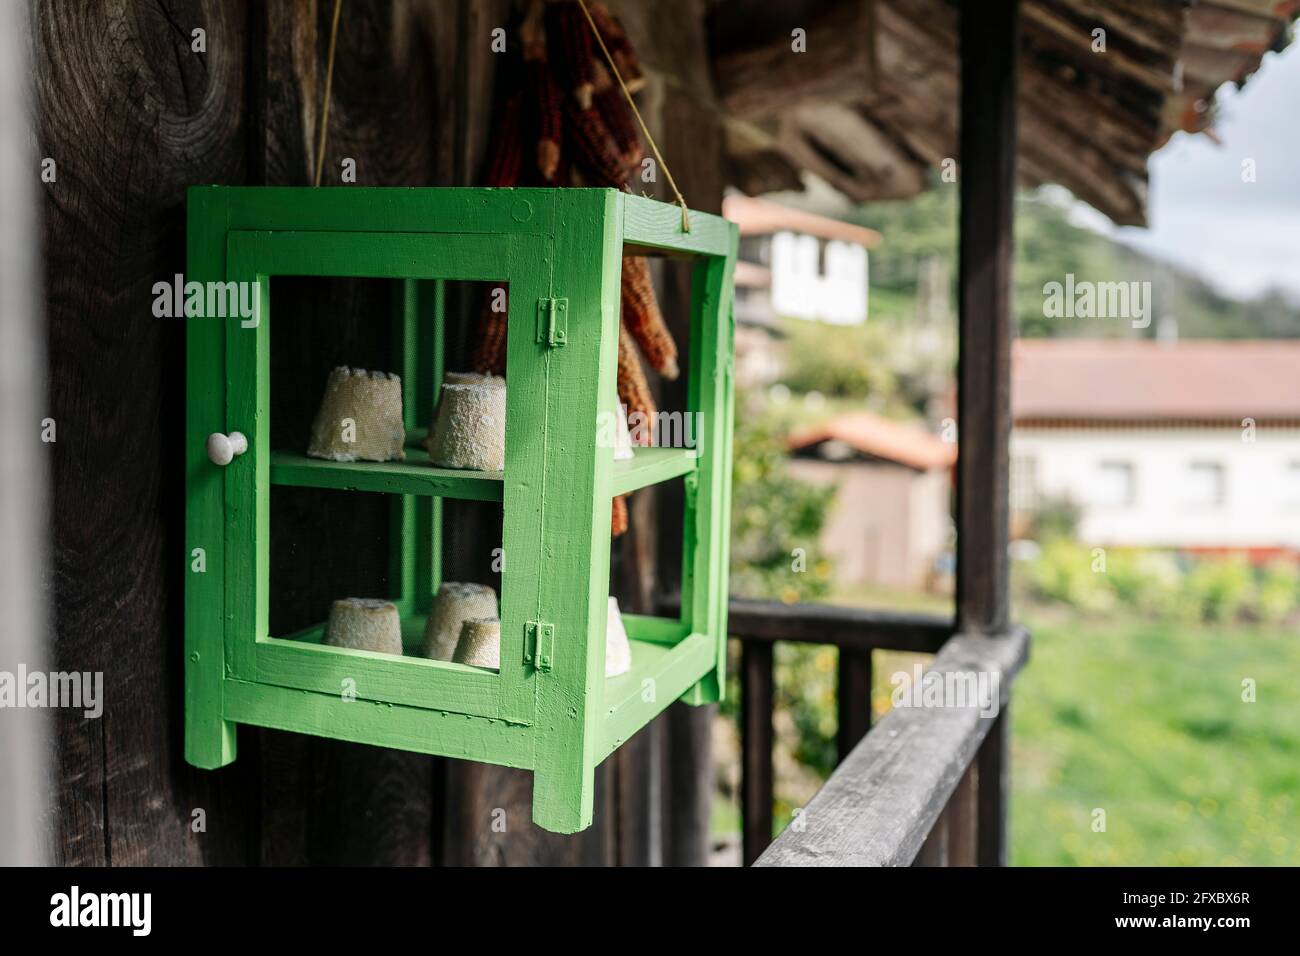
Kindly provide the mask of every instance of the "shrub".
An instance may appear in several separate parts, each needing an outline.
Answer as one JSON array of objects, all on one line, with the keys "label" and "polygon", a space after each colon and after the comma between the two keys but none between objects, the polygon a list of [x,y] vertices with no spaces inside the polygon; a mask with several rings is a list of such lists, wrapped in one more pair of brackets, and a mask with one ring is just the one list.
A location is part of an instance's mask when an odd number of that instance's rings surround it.
[{"label": "shrub", "polygon": [[1031,536],[1041,542],[1057,537],[1075,538],[1082,513],[1081,507],[1066,495],[1061,497],[1044,497],[1038,503],[1033,513],[1031,525]]},{"label": "shrub", "polygon": [[1108,551],[1106,577],[1117,601],[1125,606],[1156,617],[1169,617],[1178,610],[1183,590],[1183,577],[1175,556],[1168,552],[1124,549]]},{"label": "shrub", "polygon": [[1227,621],[1236,617],[1253,596],[1254,576],[1250,565],[1243,556],[1234,555],[1223,558],[1206,558],[1196,561],[1185,580],[1188,613],[1206,621]]},{"label": "shrub", "polygon": [[795,392],[819,392],[829,397],[840,397],[860,400],[869,395],[881,400],[896,393],[897,385],[893,371],[884,359],[891,347],[889,332],[881,322],[847,327],[791,319],[782,326],[788,334],[784,382]]},{"label": "shrub", "polygon": [[1091,550],[1065,538],[1056,538],[1046,542],[1039,557],[1028,565],[1033,593],[1046,600],[1061,602],[1087,612],[1102,612],[1110,609],[1115,604],[1115,597],[1105,574],[1094,571],[1094,557]]},{"label": "shrub", "polygon": [[1264,567],[1260,573],[1254,608],[1256,614],[1262,621],[1279,622],[1287,618],[1295,611],[1300,600],[1300,569],[1293,560],[1277,560]]},{"label": "shrub", "polygon": [[[819,554],[818,541],[837,487],[821,487],[789,474],[785,446],[774,428],[750,416],[738,416],[735,430],[732,501],[731,594],[758,598],[777,598],[788,602],[817,600],[828,593],[833,571],[832,561]],[[806,557],[802,572],[794,568],[796,547],[804,549]]]}]

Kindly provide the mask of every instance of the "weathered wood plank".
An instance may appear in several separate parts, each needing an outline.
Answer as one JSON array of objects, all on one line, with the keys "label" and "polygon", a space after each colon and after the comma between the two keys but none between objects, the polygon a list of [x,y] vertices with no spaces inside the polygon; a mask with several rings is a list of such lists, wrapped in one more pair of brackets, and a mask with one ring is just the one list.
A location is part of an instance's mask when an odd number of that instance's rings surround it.
[{"label": "weathered wood plank", "polygon": [[[907,865],[914,860],[984,740],[996,724],[995,717],[982,715],[978,706],[896,707],[859,744],[803,810],[801,831],[787,828],[757,862],[762,866]],[[968,680],[967,675],[997,675],[1000,704],[1005,705],[1012,681],[1028,657],[1028,634],[1018,629],[1002,636],[958,635],[946,644],[928,672],[937,676],[927,680]]]},{"label": "weathered wood plank", "polygon": [[[46,447],[51,459],[53,563],[57,669],[103,673],[105,712],[98,721],[62,710],[57,719],[57,753],[53,770],[57,862],[65,864],[233,864],[247,861],[247,817],[241,770],[208,773],[185,766],[178,723],[182,710],[182,575],[191,572],[183,544],[184,322],[152,315],[153,284],[184,271],[184,189],[193,182],[238,182],[244,175],[245,4],[185,1],[161,5],[150,3],[86,4],[39,2],[30,7],[37,146],[32,155],[55,160],[58,179],[44,185],[44,250],[49,342],[48,415],[57,421],[57,442]],[[192,50],[191,30],[206,30],[207,52]],[[194,831],[200,809],[207,829]]]}]

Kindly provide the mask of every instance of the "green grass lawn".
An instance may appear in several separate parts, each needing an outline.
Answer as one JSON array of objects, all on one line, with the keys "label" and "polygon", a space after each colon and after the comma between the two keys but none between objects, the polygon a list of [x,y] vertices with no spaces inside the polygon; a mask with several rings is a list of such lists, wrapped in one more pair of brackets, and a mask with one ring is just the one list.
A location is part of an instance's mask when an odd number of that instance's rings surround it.
[{"label": "green grass lawn", "polygon": [[[1013,744],[1011,854],[1016,865],[1300,865],[1300,636],[1278,629],[1121,621],[1089,624],[1039,613],[1025,620],[1034,637],[1030,664],[1018,679],[1013,696]],[[1255,681],[1255,703],[1243,702],[1243,679]],[[1094,832],[1094,811],[1105,811],[1105,832]]]}]

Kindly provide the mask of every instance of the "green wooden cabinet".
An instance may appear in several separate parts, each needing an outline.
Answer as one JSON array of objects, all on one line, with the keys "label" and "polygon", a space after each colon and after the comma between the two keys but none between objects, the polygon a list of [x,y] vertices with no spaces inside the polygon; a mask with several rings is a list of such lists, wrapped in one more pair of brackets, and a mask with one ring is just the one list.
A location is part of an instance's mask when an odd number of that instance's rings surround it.
[{"label": "green wooden cabinet", "polygon": [[[609,189],[193,188],[188,195],[188,283],[257,283],[253,316],[188,315],[187,418],[186,758],[197,767],[217,768],[236,758],[235,725],[249,724],[533,770],[535,823],[550,830],[574,833],[592,822],[594,767],[676,698],[699,704],[721,698],[724,678],[732,414],[732,279],[738,232],[726,220],[693,211],[684,233],[679,208]],[[442,370],[442,283],[459,279],[509,283],[506,463],[502,474],[431,468],[422,450],[410,447],[404,463],[338,463],[305,457],[306,434],[297,447],[270,448],[271,276],[355,276],[403,280],[404,300],[390,369],[402,374],[406,425],[426,425]],[[442,499],[478,499],[503,503],[500,670],[325,646],[322,624],[292,636],[269,634],[271,487],[277,484],[387,493],[395,496],[394,599],[408,639],[417,643],[439,576]],[[614,413],[621,259],[624,254],[685,256],[694,259],[688,410],[702,416],[698,447],[638,449],[633,460],[615,462],[612,448],[597,440],[598,422]],[[624,615],[632,646],[632,672],[608,680],[603,676],[612,497],[679,476],[686,484],[681,619]],[[315,392],[322,382],[293,383]]]}]

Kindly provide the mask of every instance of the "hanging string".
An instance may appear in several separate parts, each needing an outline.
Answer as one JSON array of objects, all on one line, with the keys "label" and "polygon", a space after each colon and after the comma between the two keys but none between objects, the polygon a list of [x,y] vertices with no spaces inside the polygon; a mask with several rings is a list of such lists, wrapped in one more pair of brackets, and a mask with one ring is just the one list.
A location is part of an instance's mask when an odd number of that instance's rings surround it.
[{"label": "hanging string", "polygon": [[576,0],[580,7],[604,56],[626,99],[659,165],[663,170],[670,186],[682,211],[682,231],[690,233],[689,208],[672,175],[670,170],[637,107],[631,93],[621,75],[590,13],[584,0]]},{"label": "hanging string", "polygon": [[335,0],[327,59],[327,67],[319,131],[314,180],[314,186],[320,186],[323,167],[331,95],[332,79],[342,0]]}]

